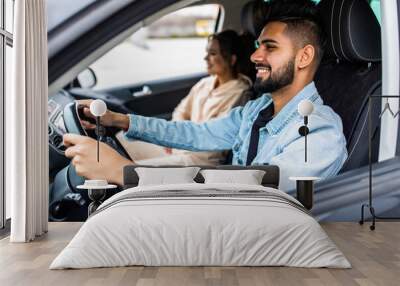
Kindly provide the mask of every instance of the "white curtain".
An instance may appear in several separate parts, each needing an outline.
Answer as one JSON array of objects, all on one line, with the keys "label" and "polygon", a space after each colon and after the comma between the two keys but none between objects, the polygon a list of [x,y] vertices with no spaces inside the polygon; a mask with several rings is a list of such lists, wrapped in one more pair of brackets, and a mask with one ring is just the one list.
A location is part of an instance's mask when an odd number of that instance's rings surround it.
[{"label": "white curtain", "polygon": [[48,79],[47,62],[47,21],[45,0],[16,0],[15,5],[13,61],[12,86],[11,97],[6,99],[6,167],[6,187],[11,189],[11,233],[10,242],[28,242],[48,231],[48,151],[47,118]]}]

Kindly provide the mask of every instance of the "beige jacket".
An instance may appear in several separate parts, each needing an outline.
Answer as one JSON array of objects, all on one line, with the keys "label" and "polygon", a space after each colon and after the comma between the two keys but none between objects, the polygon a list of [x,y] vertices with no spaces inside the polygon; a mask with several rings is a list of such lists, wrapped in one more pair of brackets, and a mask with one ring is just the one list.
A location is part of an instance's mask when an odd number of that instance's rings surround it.
[{"label": "beige jacket", "polygon": [[[197,123],[201,123],[212,119],[220,117],[228,113],[233,107],[244,104],[250,99],[243,96],[243,92],[251,87],[251,80],[242,74],[237,79],[231,80],[221,85],[214,89],[216,78],[215,76],[210,76],[202,79],[197,84],[193,86],[190,92],[179,104],[175,109],[172,116],[172,120],[176,121],[185,120],[189,120]],[[218,164],[226,157],[226,152],[194,152],[183,150],[178,150],[174,149],[172,154],[176,155],[180,154],[192,157],[193,163],[200,164]]]},{"label": "beige jacket", "polygon": [[189,120],[197,123],[201,123],[228,113],[233,107],[244,104],[248,99],[242,97],[244,91],[248,89],[251,85],[250,79],[242,75],[239,75],[238,79],[232,80],[221,85],[214,89],[216,78],[215,76],[211,76],[201,79],[197,84],[193,86],[190,92],[179,104],[175,109],[172,116],[172,120],[176,121],[183,120]]}]

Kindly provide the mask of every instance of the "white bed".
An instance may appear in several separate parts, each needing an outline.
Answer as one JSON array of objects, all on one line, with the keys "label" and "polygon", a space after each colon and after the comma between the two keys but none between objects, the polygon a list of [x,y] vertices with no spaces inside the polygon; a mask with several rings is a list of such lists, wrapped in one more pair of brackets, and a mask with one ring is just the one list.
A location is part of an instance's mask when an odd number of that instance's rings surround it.
[{"label": "white bed", "polygon": [[350,268],[350,264],[341,252],[329,238],[320,226],[294,198],[276,189],[261,186],[232,184],[203,184],[194,183],[159,186],[142,186],[128,189],[110,198],[101,205],[96,213],[87,220],[73,239],[51,264],[49,269],[105,267],[136,265],[157,266],[278,266]]}]

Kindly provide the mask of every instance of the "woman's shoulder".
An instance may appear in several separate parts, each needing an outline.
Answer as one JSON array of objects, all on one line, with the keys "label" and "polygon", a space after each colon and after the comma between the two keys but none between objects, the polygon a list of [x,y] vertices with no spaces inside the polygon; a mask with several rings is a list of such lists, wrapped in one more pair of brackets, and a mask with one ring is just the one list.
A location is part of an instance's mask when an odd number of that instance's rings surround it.
[{"label": "woman's shoulder", "polygon": [[205,77],[200,79],[192,88],[192,90],[196,90],[203,89],[207,87],[212,88],[214,85],[215,80],[215,76],[207,76]]},{"label": "woman's shoulder", "polygon": [[195,85],[213,85],[215,81],[216,77],[211,75],[204,77],[199,80]]}]

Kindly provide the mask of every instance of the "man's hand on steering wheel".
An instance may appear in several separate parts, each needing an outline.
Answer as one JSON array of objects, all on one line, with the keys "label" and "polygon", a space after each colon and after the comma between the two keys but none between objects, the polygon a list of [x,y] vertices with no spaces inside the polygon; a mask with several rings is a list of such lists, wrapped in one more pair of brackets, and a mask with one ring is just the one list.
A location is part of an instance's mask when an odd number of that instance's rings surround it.
[{"label": "man's hand on steering wheel", "polygon": [[[119,128],[125,131],[127,131],[129,127],[129,119],[127,115],[111,111],[107,109],[106,113],[100,117],[100,125],[107,127],[114,127]],[[86,118],[96,118],[91,114],[90,109],[90,105],[93,100],[77,100],[77,104],[81,107],[83,106],[83,112]],[[95,129],[96,125],[86,120],[81,119],[80,121],[83,128],[86,129]]]},{"label": "man's hand on steering wheel", "polygon": [[72,163],[75,168],[77,174],[88,179],[96,179],[100,178],[105,179],[110,183],[114,183],[119,185],[123,185],[123,166],[133,164],[133,162],[123,157],[111,147],[101,141],[99,145],[100,156],[100,160],[98,163],[96,158],[97,150],[96,141],[92,138],[75,134],[64,134],[63,139],[64,144],[67,148],[65,152],[65,156],[72,159]]}]

